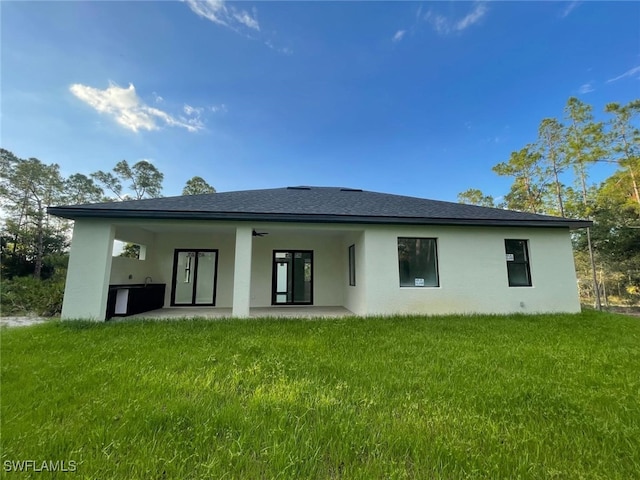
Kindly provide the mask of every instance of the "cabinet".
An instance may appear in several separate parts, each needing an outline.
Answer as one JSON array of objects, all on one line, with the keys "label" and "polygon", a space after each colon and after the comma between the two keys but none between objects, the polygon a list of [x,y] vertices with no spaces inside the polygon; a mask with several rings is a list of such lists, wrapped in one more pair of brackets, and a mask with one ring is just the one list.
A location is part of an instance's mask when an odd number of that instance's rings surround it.
[{"label": "cabinet", "polygon": [[132,285],[110,285],[108,293],[106,319],[116,316],[127,316],[162,308],[164,303],[166,284],[136,284]]}]

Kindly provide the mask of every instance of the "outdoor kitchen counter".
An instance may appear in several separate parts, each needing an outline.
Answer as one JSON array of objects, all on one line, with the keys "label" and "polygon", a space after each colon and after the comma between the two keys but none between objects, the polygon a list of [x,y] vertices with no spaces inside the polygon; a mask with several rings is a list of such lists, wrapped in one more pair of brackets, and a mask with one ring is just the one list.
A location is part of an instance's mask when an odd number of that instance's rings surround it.
[{"label": "outdoor kitchen counter", "polygon": [[110,285],[108,294],[106,318],[127,316],[145,312],[162,308],[164,303],[166,284],[151,283],[147,284],[130,284]]}]

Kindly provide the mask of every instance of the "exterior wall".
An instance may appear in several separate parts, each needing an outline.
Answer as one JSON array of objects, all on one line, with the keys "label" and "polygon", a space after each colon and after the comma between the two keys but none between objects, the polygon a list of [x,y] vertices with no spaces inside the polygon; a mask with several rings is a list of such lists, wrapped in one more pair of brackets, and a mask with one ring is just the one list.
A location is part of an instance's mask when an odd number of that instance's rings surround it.
[{"label": "exterior wall", "polygon": [[149,258],[142,260],[131,258],[115,256],[112,259],[112,263],[109,284],[139,284],[144,283],[146,277],[152,277],[152,281],[156,281],[152,274],[153,270],[153,265]]},{"label": "exterior wall", "polygon": [[[344,292],[348,281],[344,274],[347,257],[347,252],[343,245],[342,236],[338,233],[329,233],[319,230],[296,234],[282,234],[273,229],[268,236],[253,238],[251,289],[251,307],[266,307],[272,305],[272,266],[274,250],[313,250],[313,306],[342,306],[344,302]],[[269,231],[268,227],[263,228]]]},{"label": "exterior wall", "polygon": [[[365,231],[366,293],[367,314],[419,313],[424,314],[473,313],[493,313],[580,312],[580,307],[573,258],[568,229],[558,228],[446,227],[411,227],[371,226]],[[398,236],[411,237],[437,238],[437,247],[440,287],[399,287],[397,240]],[[504,239],[528,239],[532,287],[509,287],[505,255]]]},{"label": "exterior wall", "polygon": [[[345,257],[344,262],[344,277],[342,281],[344,285],[344,307],[358,315],[366,315],[367,311],[366,299],[367,267],[365,260],[365,235],[363,231],[346,234],[341,249]],[[349,285],[349,276],[348,249],[350,245],[355,245],[355,266],[356,286]]]},{"label": "exterior wall", "polygon": [[105,319],[109,277],[109,273],[111,269],[112,253],[115,229],[110,223],[90,220],[77,220],[74,226],[61,318],[66,319],[88,319],[100,321]]},{"label": "exterior wall", "polygon": [[[566,228],[513,228],[491,227],[282,224],[256,224],[255,229],[270,232],[266,237],[251,237],[250,307],[271,307],[273,250],[310,250],[314,251],[313,306],[343,306],[358,315],[403,314],[579,312],[580,308],[569,233]],[[155,233],[145,230],[144,224],[115,226],[104,220],[78,220],[75,225],[62,316],[66,318],[85,318],[104,319],[108,283],[142,283],[148,275],[156,283],[166,283],[165,306],[170,306],[174,249],[218,249],[216,307],[233,307],[234,275],[236,256],[236,224],[213,222],[154,222]],[[436,238],[440,287],[399,287],[397,237]],[[504,245],[505,238],[528,239],[532,287],[508,287]],[[146,260],[141,261],[111,256],[114,237],[147,246]],[[356,286],[348,286],[348,248],[355,244],[356,260]]]}]

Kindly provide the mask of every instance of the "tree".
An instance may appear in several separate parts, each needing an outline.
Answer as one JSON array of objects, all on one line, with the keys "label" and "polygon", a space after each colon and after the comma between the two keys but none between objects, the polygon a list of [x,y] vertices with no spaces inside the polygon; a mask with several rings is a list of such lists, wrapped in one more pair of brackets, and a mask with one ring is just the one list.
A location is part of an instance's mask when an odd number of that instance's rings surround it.
[{"label": "tree", "polygon": [[0,195],[2,206],[8,213],[7,218],[3,226],[5,239],[10,238],[11,242],[6,242],[7,248],[3,249],[3,267],[6,262],[23,270],[29,265],[33,264],[33,277],[41,278],[44,256],[54,250],[58,250],[64,246],[62,227],[58,220],[52,220],[47,214],[47,207],[60,203],[64,193],[64,183],[57,164],[46,165],[36,158],[21,159],[5,149],[0,149]]},{"label": "tree", "polygon": [[555,198],[560,216],[565,217],[563,198],[563,186],[559,178],[560,174],[564,171],[568,164],[566,157],[563,150],[564,134],[564,128],[556,119],[552,118],[543,119],[539,127],[538,142],[543,169],[542,175],[552,179],[552,183],[555,191]]},{"label": "tree", "polygon": [[493,167],[493,171],[497,174],[503,176],[510,176],[514,178],[514,182],[509,193],[505,197],[507,208],[515,210],[526,211],[538,213],[544,210],[544,197],[547,191],[547,186],[542,177],[542,173],[540,165],[540,153],[536,151],[532,145],[528,145],[520,150],[512,153],[508,162],[503,162],[498,164]]},{"label": "tree", "polygon": [[458,202],[460,203],[480,206],[489,207],[495,208],[495,204],[493,196],[485,195],[480,189],[469,189],[465,191],[458,194]]},{"label": "tree", "polygon": [[640,100],[634,100],[623,106],[617,103],[610,103],[606,105],[605,111],[614,115],[610,122],[610,131],[611,147],[613,154],[613,159],[621,166],[625,168],[632,182],[633,194],[633,198],[638,205],[638,213],[640,216],[640,196],[638,184],[638,177],[640,174],[640,130],[637,126],[633,124],[640,112]]},{"label": "tree", "polygon": [[565,119],[568,125],[566,129],[563,149],[568,163],[573,169],[577,183],[582,194],[582,202],[586,209],[579,216],[589,216],[588,207],[590,201],[587,184],[589,166],[603,159],[606,155],[604,130],[601,122],[595,123],[592,111],[592,107],[576,98],[570,97],[565,108]]},{"label": "tree", "polygon": [[[581,194],[581,202],[575,202],[576,206],[582,206],[574,211],[576,217],[591,218],[591,199],[594,195],[590,195],[587,187],[588,167],[605,156],[605,152],[603,144],[604,139],[603,124],[594,122],[591,106],[584,103],[575,97],[570,97],[565,108],[565,118],[568,122],[568,126],[565,132],[564,151],[568,165],[572,165]],[[591,227],[586,229],[587,246],[596,308],[601,309],[601,299],[598,285],[596,264],[591,237]]]},{"label": "tree", "polygon": [[198,176],[194,176],[186,182],[184,189],[183,187],[182,195],[192,195],[205,194],[216,193],[215,188],[208,184],[203,178]]},{"label": "tree", "polygon": [[122,251],[119,255],[121,257],[133,258],[138,259],[140,256],[140,245],[135,244],[131,243],[126,243],[128,244],[125,244]]},{"label": "tree", "polygon": [[[107,190],[111,192],[120,200],[150,198],[156,198],[161,196],[162,188],[162,183],[164,176],[155,166],[146,160],[141,160],[130,167],[126,159],[118,162],[111,172],[98,171],[91,174],[91,177],[100,184]],[[126,187],[133,195],[131,196],[123,191]]]},{"label": "tree", "polygon": [[633,191],[632,179],[624,169],[620,169],[602,183],[598,191],[593,213],[595,221],[592,238],[595,249],[606,270],[605,279],[615,277],[622,280],[624,287],[622,294],[628,298],[629,289],[636,291],[640,288],[640,226],[635,203],[628,201]]},{"label": "tree", "polygon": [[99,202],[104,198],[104,194],[103,189],[96,185],[93,179],[82,174],[77,173],[68,177],[65,181],[65,197],[64,202],[68,204],[81,204]]}]

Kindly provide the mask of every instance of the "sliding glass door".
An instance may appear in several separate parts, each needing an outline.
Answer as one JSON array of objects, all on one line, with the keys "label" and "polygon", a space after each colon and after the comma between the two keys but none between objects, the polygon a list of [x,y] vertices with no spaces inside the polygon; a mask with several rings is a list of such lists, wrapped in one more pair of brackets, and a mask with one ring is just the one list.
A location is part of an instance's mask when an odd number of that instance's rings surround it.
[{"label": "sliding glass door", "polygon": [[217,272],[217,263],[218,251],[203,249],[185,250],[177,249],[174,254],[174,262],[171,306],[215,306]]}]

